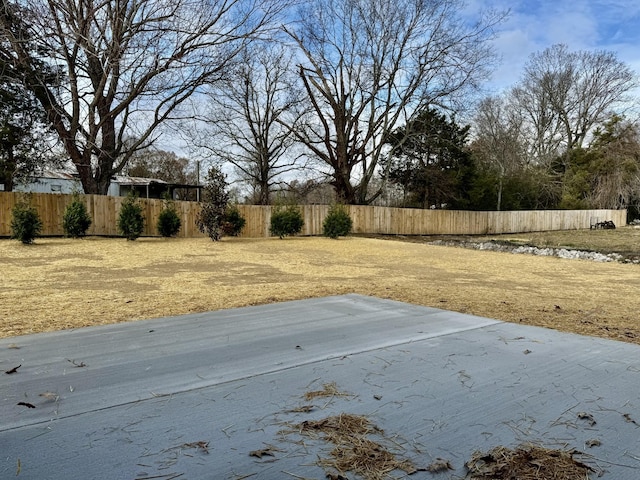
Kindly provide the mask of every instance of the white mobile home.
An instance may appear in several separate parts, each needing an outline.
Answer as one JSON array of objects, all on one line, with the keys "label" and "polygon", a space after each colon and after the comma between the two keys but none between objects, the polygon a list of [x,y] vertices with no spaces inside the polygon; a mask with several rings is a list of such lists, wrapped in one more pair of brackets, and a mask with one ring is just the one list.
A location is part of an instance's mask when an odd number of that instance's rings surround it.
[{"label": "white mobile home", "polygon": [[[110,196],[125,196],[134,191],[140,198],[162,198],[168,192],[173,199],[195,200],[199,199],[199,191],[200,187],[196,185],[178,184],[171,183],[158,179],[124,176],[117,175],[113,177],[107,193]],[[70,194],[75,191],[82,192],[82,185],[76,173],[57,171],[44,171],[40,175],[30,178],[28,182],[15,184],[13,190],[17,192],[48,193],[55,193]]]}]

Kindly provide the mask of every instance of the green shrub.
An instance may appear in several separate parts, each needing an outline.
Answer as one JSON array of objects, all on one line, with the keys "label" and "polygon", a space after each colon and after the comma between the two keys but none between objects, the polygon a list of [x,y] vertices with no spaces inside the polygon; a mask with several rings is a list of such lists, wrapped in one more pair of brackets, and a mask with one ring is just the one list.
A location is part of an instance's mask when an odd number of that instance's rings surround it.
[{"label": "green shrub", "polygon": [[270,228],[271,234],[279,236],[281,239],[289,235],[294,235],[300,233],[304,224],[302,213],[300,209],[297,205],[289,205],[285,207],[275,206],[271,217]]},{"label": "green shrub", "polygon": [[164,207],[159,215],[157,223],[157,230],[160,235],[164,237],[171,237],[176,235],[180,231],[181,225],[181,221],[176,209],[173,201],[166,199],[164,203]]},{"label": "green shrub", "polygon": [[218,241],[222,238],[223,232],[223,225],[229,197],[229,195],[226,191],[227,184],[225,175],[215,166],[210,168],[204,181],[203,198],[201,209],[196,218],[196,224],[198,228],[202,233],[206,233],[212,241]]},{"label": "green shrub", "polygon": [[344,205],[334,204],[331,207],[323,223],[323,235],[336,240],[339,236],[346,236],[351,232],[352,226],[352,221]]},{"label": "green shrub", "polygon": [[74,238],[84,237],[92,222],[92,220],[87,210],[86,204],[81,200],[79,194],[75,191],[71,203],[66,206],[63,216],[63,228],[67,236]]},{"label": "green shrub", "polygon": [[24,244],[31,244],[34,240],[42,232],[42,222],[36,208],[26,201],[22,200],[16,204],[12,210],[12,219],[11,224],[12,238],[19,240]]},{"label": "green shrub", "polygon": [[236,205],[227,206],[222,224],[222,228],[224,235],[231,236],[238,236],[244,227],[246,223],[245,218],[241,214],[237,206]]},{"label": "green shrub", "polygon": [[132,241],[137,239],[142,233],[144,229],[144,223],[143,208],[138,199],[134,194],[129,194],[123,202],[118,218],[117,227],[121,235]]}]

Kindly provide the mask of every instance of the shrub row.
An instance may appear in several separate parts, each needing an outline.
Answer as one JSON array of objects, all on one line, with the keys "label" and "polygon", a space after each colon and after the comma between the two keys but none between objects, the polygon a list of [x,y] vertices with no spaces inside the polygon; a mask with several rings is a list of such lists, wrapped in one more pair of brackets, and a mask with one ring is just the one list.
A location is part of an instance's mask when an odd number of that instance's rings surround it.
[{"label": "shrub row", "polygon": [[[42,230],[42,221],[36,209],[31,203],[28,193],[23,199],[16,204],[12,210],[11,237],[20,241],[25,244],[31,244],[40,234]],[[117,219],[117,228],[119,233],[128,240],[136,240],[144,232],[145,220],[143,213],[143,207],[137,197],[129,194],[124,200]],[[72,200],[66,207],[63,216],[63,228],[66,236],[73,238],[80,238],[84,236],[93,222],[85,204],[78,193],[74,193]],[[156,226],[158,233],[164,237],[171,237],[178,234],[182,225],[173,200],[165,199],[162,211],[159,215]],[[228,205],[223,216],[222,231],[225,235],[237,236],[244,226],[245,220],[236,206]]]},{"label": "shrub row", "polygon": [[[288,205],[286,206],[276,206],[271,217],[271,225],[270,230],[272,235],[279,236],[282,240],[285,236],[294,235],[300,233],[304,224],[304,220],[300,208],[296,205]],[[353,223],[344,205],[336,204],[331,206],[328,213],[323,222],[323,235],[336,240],[339,236],[348,236],[351,232]]]},{"label": "shrub row", "polygon": [[[223,235],[238,236],[246,222],[236,205],[227,205],[224,212],[207,212],[205,207],[197,225],[215,241]],[[11,225],[12,237],[26,244],[32,243],[42,230],[42,222],[37,211],[28,200],[19,201],[12,211],[12,220]],[[143,233],[145,222],[142,206],[136,196],[130,194],[123,202],[117,221],[118,232],[128,240],[135,240]],[[284,206],[278,204],[272,213],[270,227],[271,234],[282,238],[300,233],[304,225],[304,219],[299,206],[292,204]],[[80,238],[86,235],[92,221],[85,204],[80,198],[79,194],[75,193],[71,202],[65,209],[63,216],[63,228],[67,237]],[[336,204],[331,207],[323,223],[323,235],[334,239],[350,234],[352,227],[352,221],[343,205]],[[172,237],[178,234],[182,224],[173,201],[165,199],[163,209],[158,218],[156,227],[159,234],[164,237]]]}]

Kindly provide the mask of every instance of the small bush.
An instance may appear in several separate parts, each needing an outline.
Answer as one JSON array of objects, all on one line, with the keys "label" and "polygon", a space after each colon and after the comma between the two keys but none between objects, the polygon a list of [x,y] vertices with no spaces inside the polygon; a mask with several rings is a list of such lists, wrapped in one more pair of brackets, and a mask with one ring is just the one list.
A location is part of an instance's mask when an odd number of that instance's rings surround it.
[{"label": "small bush", "polygon": [[203,191],[203,199],[201,209],[196,218],[196,224],[198,228],[202,233],[206,233],[212,241],[218,241],[222,238],[223,232],[223,225],[229,197],[229,195],[226,191],[227,184],[225,175],[216,167],[211,167],[209,170],[205,179]]},{"label": "small bush", "polygon": [[286,236],[300,233],[304,224],[302,213],[297,205],[289,205],[285,207],[276,206],[271,217],[270,230],[272,235],[278,235],[281,239]]},{"label": "small bush", "polygon": [[36,209],[32,205],[25,201],[21,201],[16,204],[12,210],[12,219],[11,224],[12,238],[19,240],[24,244],[32,244],[34,240],[42,232],[42,222]]},{"label": "small bush", "polygon": [[339,236],[346,236],[351,232],[352,226],[352,221],[344,205],[337,204],[332,205],[323,223],[323,235],[336,240]]},{"label": "small bush", "polygon": [[174,204],[172,200],[165,200],[164,207],[159,215],[157,223],[157,230],[160,235],[164,237],[171,237],[177,235],[181,227],[181,221]]},{"label": "small bush", "polygon": [[118,230],[121,235],[132,241],[137,239],[142,233],[144,229],[144,222],[143,209],[137,197],[133,194],[129,194],[124,201],[120,210],[117,225]]},{"label": "small bush", "polygon": [[227,206],[222,224],[223,234],[229,236],[238,236],[244,227],[246,223],[245,218],[241,214],[237,206],[232,204],[231,206]]},{"label": "small bush", "polygon": [[85,203],[80,198],[79,194],[76,191],[73,195],[71,203],[66,206],[63,216],[63,228],[67,237],[78,238],[85,236],[92,222],[92,220],[88,212]]}]

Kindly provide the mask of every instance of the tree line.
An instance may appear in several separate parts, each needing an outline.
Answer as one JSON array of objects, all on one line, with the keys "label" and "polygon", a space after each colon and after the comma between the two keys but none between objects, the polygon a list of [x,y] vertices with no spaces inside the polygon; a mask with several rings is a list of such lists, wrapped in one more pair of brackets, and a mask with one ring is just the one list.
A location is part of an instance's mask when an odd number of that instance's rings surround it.
[{"label": "tree line", "polygon": [[191,155],[231,172],[245,187],[250,203],[269,204],[279,192],[295,190],[299,195],[321,195],[348,204],[383,203],[428,208],[506,209],[533,208],[629,207],[638,203],[638,126],[623,113],[637,84],[635,73],[609,51],[573,51],[559,44],[532,55],[517,85],[500,95],[481,98],[481,88],[498,62],[490,43],[507,12],[484,12],[473,22],[463,15],[462,0],[348,0],[313,0],[291,3],[278,0],[29,0],[0,1],[0,183],[10,190],[14,179],[27,176],[47,163],[72,162],[86,193],[106,194],[112,176],[122,173],[187,183],[196,180],[187,160],[153,146],[169,132],[182,137]]}]

